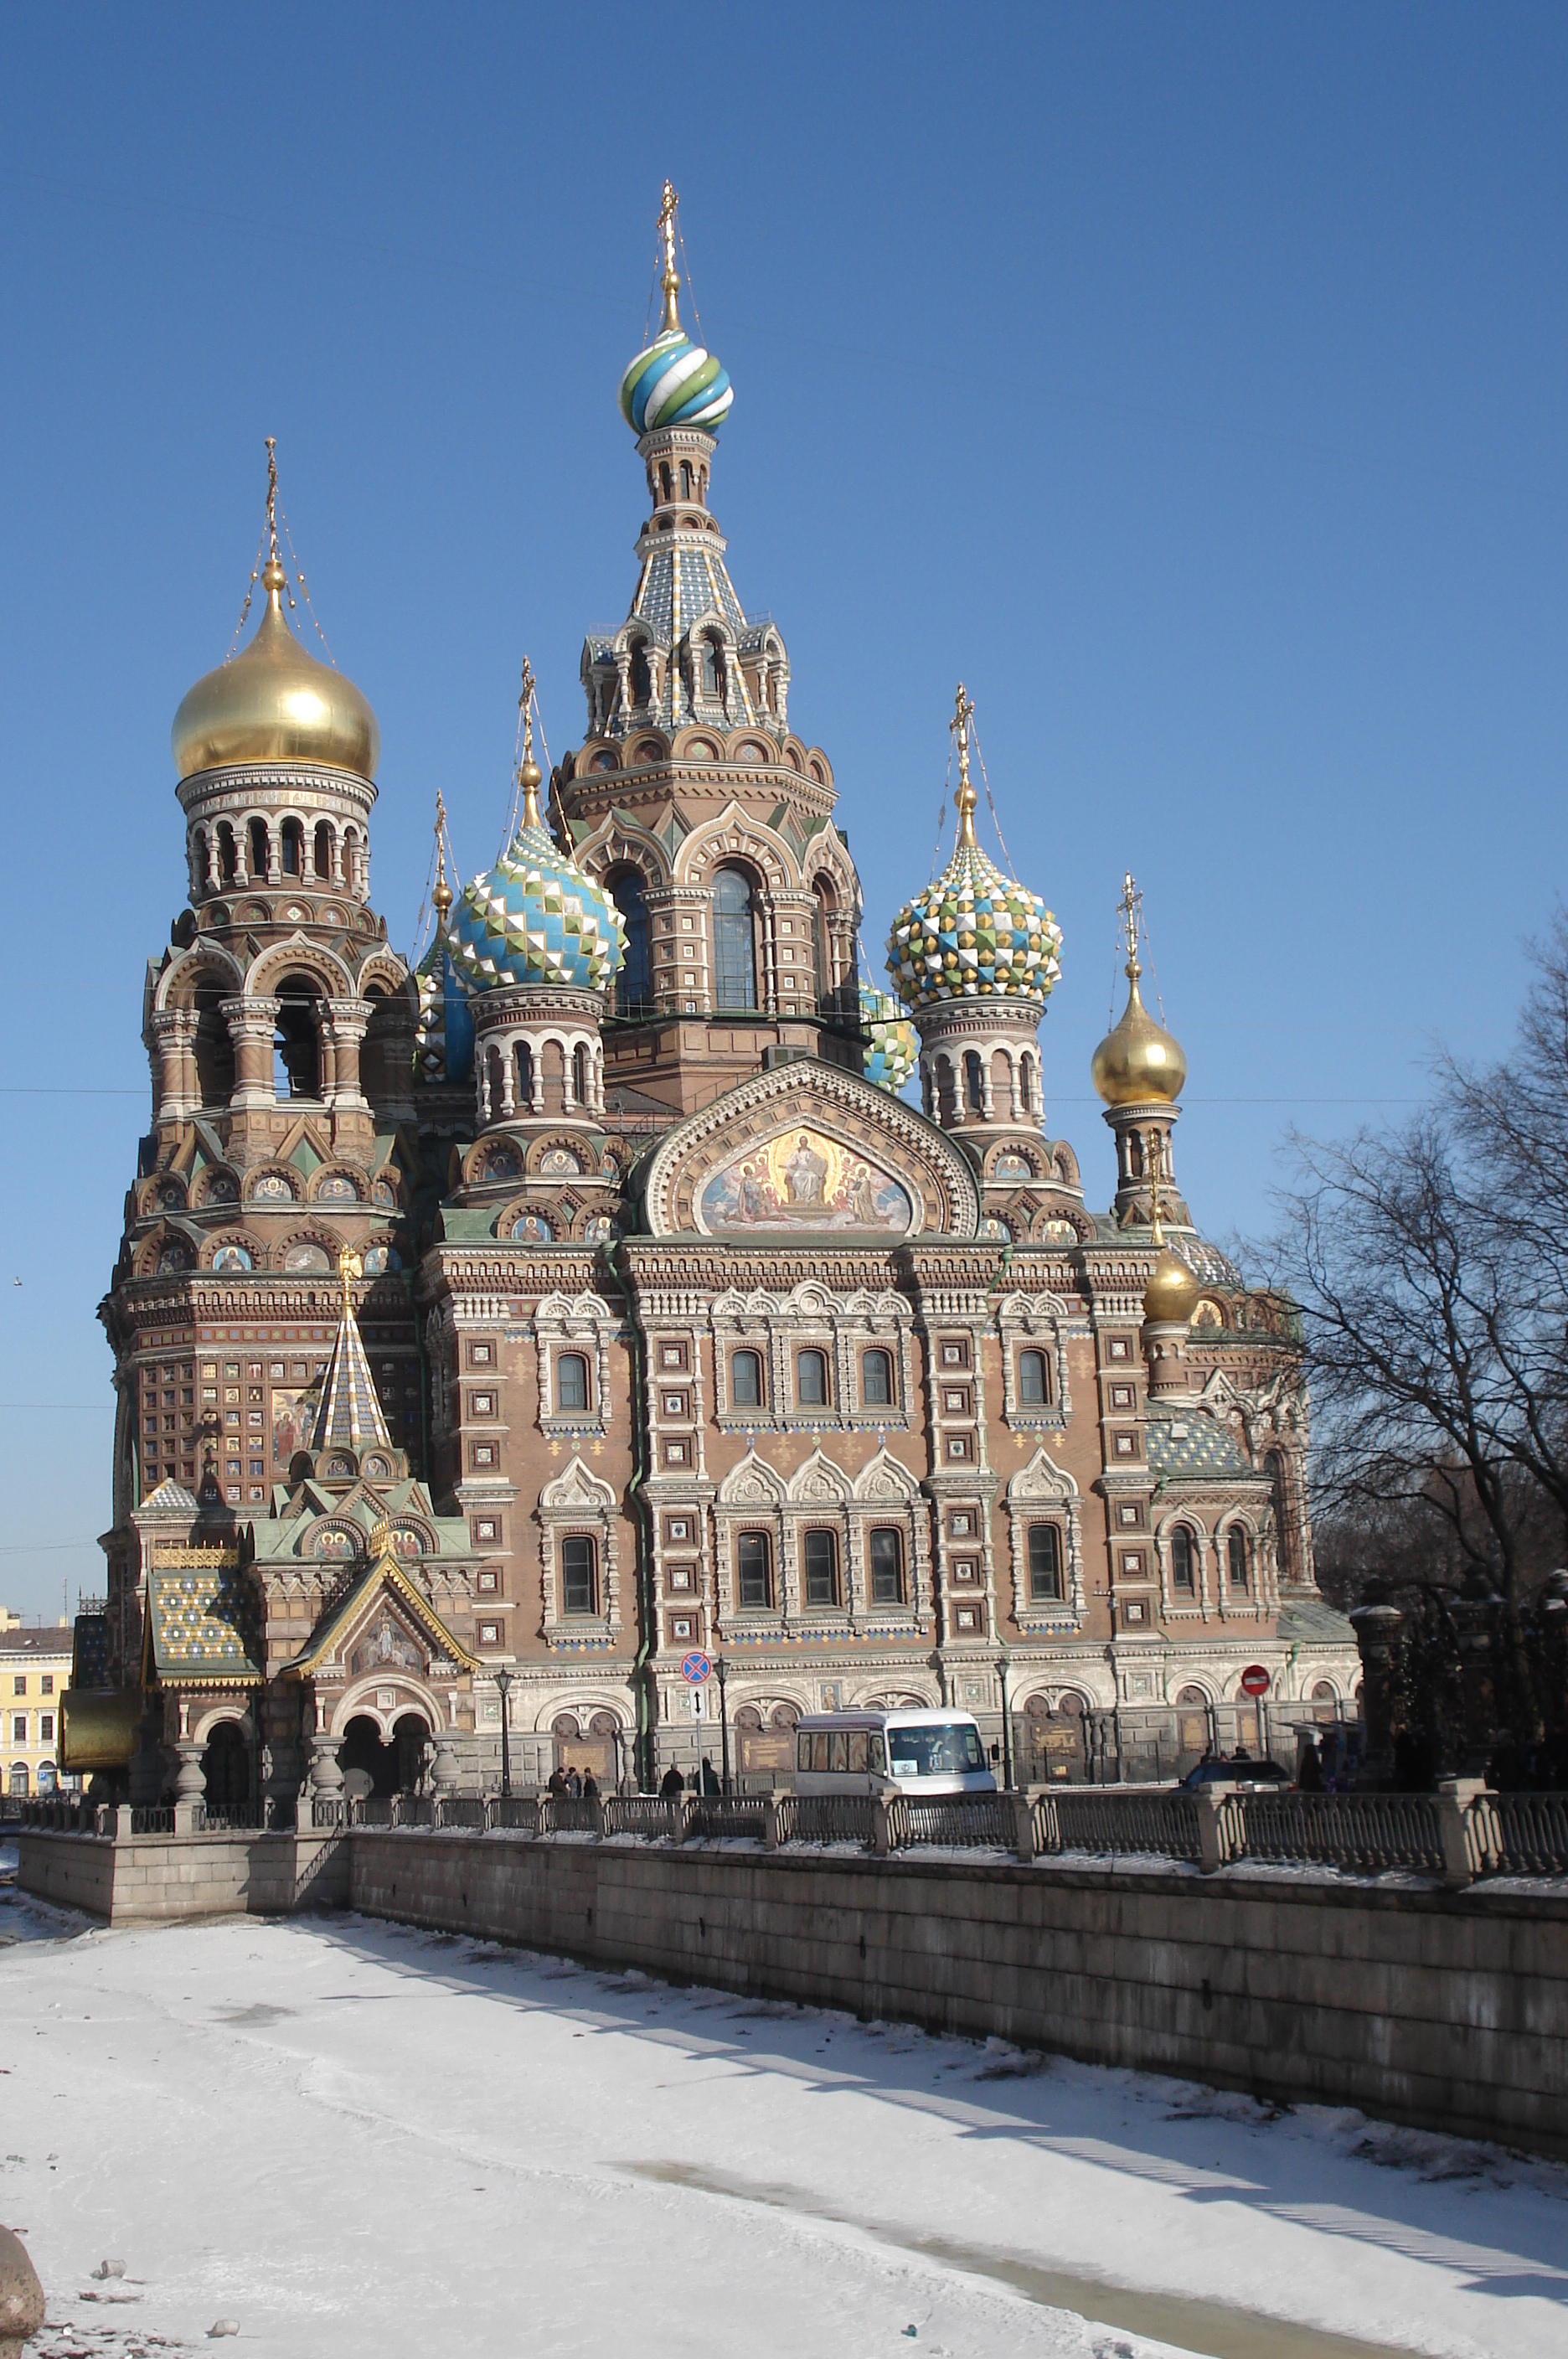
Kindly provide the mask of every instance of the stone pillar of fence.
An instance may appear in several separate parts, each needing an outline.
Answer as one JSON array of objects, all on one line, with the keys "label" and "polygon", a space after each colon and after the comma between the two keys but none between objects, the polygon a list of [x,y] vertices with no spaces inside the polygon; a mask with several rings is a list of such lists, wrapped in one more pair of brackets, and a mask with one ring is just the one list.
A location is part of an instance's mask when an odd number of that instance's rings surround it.
[{"label": "stone pillar of fence", "polygon": [[877,1856],[887,1856],[893,1849],[893,1832],[891,1825],[891,1799],[884,1793],[874,1796],[872,1819],[873,1850]]},{"label": "stone pillar of fence", "polygon": [[1476,1804],[1487,1790],[1483,1777],[1464,1777],[1441,1781],[1438,1792],[1438,1828],[1443,1857],[1443,1880],[1445,1886],[1457,1888],[1471,1884],[1480,1867],[1486,1864],[1485,1836],[1478,1844],[1473,1820]]},{"label": "stone pillar of fence", "polygon": [[1206,1875],[1227,1864],[1231,1856],[1230,1804],[1236,1789],[1210,1785],[1196,1788],[1192,1798],[1196,1807],[1200,1870]]},{"label": "stone pillar of fence", "polygon": [[1035,1856],[1034,1796],[1032,1790],[1026,1789],[1012,1796],[1015,1818],[1015,1839],[1017,1856],[1021,1864],[1030,1864]]},{"label": "stone pillar of fence", "polygon": [[174,1832],[180,1835],[188,1835],[194,1832],[195,1824],[204,1800],[205,1778],[201,1765],[204,1747],[200,1741],[183,1738],[177,1741],[174,1747],[178,1762],[174,1795]]},{"label": "stone pillar of fence", "polygon": [[780,1805],[785,1798],[778,1789],[772,1789],[767,1797],[764,1818],[764,1842],[766,1849],[772,1851],[779,1849],[781,1841],[780,1820]]},{"label": "stone pillar of fence", "polygon": [[1370,1583],[1367,1602],[1349,1614],[1363,1664],[1367,1768],[1375,1779],[1388,1781],[1393,1777],[1396,1743],[1404,1727],[1403,1662],[1403,1614],[1388,1600],[1385,1583]]}]

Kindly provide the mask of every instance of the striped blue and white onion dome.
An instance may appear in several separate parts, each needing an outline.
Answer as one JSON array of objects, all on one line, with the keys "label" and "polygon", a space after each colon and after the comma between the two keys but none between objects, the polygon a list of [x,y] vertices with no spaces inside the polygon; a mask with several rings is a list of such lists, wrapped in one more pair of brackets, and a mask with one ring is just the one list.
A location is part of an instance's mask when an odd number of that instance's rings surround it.
[{"label": "striped blue and white onion dome", "polygon": [[863,982],[859,987],[860,1028],[867,1037],[863,1054],[863,1071],[867,1081],[895,1094],[900,1091],[918,1063],[918,1042],[914,1028],[897,999],[891,995]]},{"label": "striped blue and white onion dome", "polygon": [[545,984],[593,991],[606,990],[624,963],[626,942],[624,922],[609,893],[586,875],[555,842],[541,822],[524,821],[493,869],[474,878],[461,892],[450,914],[445,938],[460,979],[472,992],[510,985]]},{"label": "striped blue and white onion dome", "polygon": [[629,364],[621,380],[619,398],[623,417],[639,437],[657,429],[685,426],[715,435],[728,415],[735,394],[730,379],[717,360],[678,328],[666,330]]},{"label": "striped blue and white onion dome", "polygon": [[974,842],[960,845],[942,876],[920,890],[896,917],[887,942],[887,971],[903,1006],[913,1012],[951,998],[999,996],[1044,1004],[1059,978],[1062,930],[1044,901],[999,870]]}]

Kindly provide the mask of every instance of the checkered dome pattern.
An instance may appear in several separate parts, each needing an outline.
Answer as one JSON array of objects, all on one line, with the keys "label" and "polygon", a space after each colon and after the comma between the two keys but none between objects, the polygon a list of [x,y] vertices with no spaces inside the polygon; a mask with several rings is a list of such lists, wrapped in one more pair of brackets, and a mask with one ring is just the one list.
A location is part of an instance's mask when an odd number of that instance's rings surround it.
[{"label": "checkered dome pattern", "polygon": [[154,1568],[148,1577],[155,1664],[161,1676],[178,1672],[259,1677],[260,1635],[256,1599],[249,1584],[238,1581],[229,1568]]},{"label": "checkered dome pattern", "polygon": [[998,996],[1043,1004],[1059,979],[1062,930],[1041,899],[1002,874],[978,847],[963,846],[938,880],[922,889],[897,917],[888,939],[887,971],[902,1004],[913,1012],[950,998]]},{"label": "checkered dome pattern", "polygon": [[472,990],[531,983],[603,992],[613,981],[626,955],[624,923],[610,896],[572,864],[542,827],[524,824],[496,865],[467,885],[452,909],[446,940],[458,973]]},{"label": "checkered dome pattern", "polygon": [[913,1072],[918,1060],[918,1044],[914,1029],[897,1000],[890,995],[862,983],[859,993],[861,1029],[868,1038],[862,1060],[866,1079],[896,1094]]}]

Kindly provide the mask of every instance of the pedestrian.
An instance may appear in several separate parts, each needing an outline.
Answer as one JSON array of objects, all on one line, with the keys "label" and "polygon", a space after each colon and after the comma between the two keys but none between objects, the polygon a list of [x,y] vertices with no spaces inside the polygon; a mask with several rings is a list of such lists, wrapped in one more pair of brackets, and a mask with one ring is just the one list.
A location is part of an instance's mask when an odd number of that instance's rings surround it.
[{"label": "pedestrian", "polygon": [[1304,1746],[1299,1766],[1297,1783],[1299,1791],[1319,1793],[1325,1791],[1325,1783],[1322,1763],[1317,1745],[1313,1743]]},{"label": "pedestrian", "polygon": [[591,1769],[583,1777],[582,1786],[582,1799],[587,1801],[598,1800],[600,1791],[595,1778]]},{"label": "pedestrian", "polygon": [[553,1797],[560,1799],[567,1793],[567,1784],[559,1764],[552,1770],[547,1783],[547,1790]]},{"label": "pedestrian", "polygon": [[668,1801],[681,1799],[685,1789],[683,1777],[678,1767],[672,1763],[662,1779],[659,1790],[662,1798]]},{"label": "pedestrian", "polygon": [[721,1789],[720,1781],[709,1757],[704,1756],[701,1764],[701,1791],[705,1796],[719,1796]]},{"label": "pedestrian", "polygon": [[569,1796],[575,1800],[581,1799],[583,1792],[583,1781],[579,1771],[574,1765],[567,1772],[566,1784]]}]

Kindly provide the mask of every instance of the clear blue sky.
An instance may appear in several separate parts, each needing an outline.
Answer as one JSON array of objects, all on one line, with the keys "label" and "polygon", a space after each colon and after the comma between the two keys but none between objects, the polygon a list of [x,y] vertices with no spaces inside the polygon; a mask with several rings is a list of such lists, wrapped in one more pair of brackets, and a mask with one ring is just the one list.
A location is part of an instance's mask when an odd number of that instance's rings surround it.
[{"label": "clear blue sky", "polygon": [[411,936],[439,784],[466,872],[492,857],[506,807],[519,657],[531,655],[553,750],[581,736],[580,640],[626,613],[644,488],[614,392],[645,325],[659,180],[675,179],[703,331],[737,386],[713,488],[742,603],[775,613],[790,646],[792,723],[830,753],[866,890],[867,951],[928,869],[955,678],[968,682],[1013,861],[1065,927],[1063,973],[1044,1031],[1049,1121],[1079,1146],[1092,1202],[1109,1200],[1112,1161],[1085,1069],[1108,1013],[1121,870],[1144,885],[1163,1005],[1192,1063],[1177,1170],[1210,1235],[1263,1229],[1287,1124],[1331,1133],[1419,1099],[1432,1036],[1480,1055],[1504,1045],[1521,984],[1521,937],[1547,924],[1562,880],[1564,691],[1564,264],[1568,17],[1529,7],[599,7],[8,9],[0,22],[0,447],[5,538],[0,656],[11,939],[6,986],[2,1601],[59,1613],[62,1582],[98,1588],[109,1502],[108,1356],[97,1324],[147,1103],[139,982],[184,894],[168,727],[183,689],[227,650],[259,527],[264,434],[277,434],[288,516],[334,654],[376,704],[384,734],[373,886],[397,940]]}]

